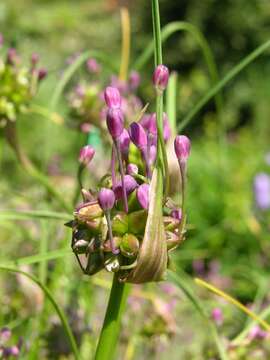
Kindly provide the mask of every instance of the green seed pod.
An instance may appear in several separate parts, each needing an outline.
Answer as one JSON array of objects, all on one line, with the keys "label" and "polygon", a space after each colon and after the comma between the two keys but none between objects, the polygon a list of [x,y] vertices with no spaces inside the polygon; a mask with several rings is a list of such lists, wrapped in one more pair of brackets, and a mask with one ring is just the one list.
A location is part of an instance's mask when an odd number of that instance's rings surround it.
[{"label": "green seed pod", "polygon": [[139,250],[140,244],[140,243],[138,239],[135,235],[131,234],[125,234],[122,239],[121,243],[120,244],[120,248],[122,255],[126,256],[124,257],[132,258],[136,256]]},{"label": "green seed pod", "polygon": [[83,224],[87,222],[88,221],[95,219],[102,216],[103,214],[103,212],[97,201],[93,202],[83,204],[81,207],[80,206],[74,214],[75,220],[76,218],[78,222]]},{"label": "green seed pod", "polygon": [[[105,243],[104,241],[103,247],[103,251],[106,252],[112,252],[111,245],[110,241],[108,239]],[[115,236],[114,238],[113,236],[113,240],[116,248],[119,248],[120,244],[122,240],[122,238],[120,237]]]},{"label": "green seed pod", "polygon": [[144,234],[147,218],[147,211],[145,210],[140,210],[130,213],[128,216],[128,228],[129,232],[134,234],[137,235],[142,235]]},{"label": "green seed pod", "polygon": [[112,228],[113,234],[121,236],[128,232],[128,215],[123,212],[121,212],[114,216],[114,217],[112,221]]}]

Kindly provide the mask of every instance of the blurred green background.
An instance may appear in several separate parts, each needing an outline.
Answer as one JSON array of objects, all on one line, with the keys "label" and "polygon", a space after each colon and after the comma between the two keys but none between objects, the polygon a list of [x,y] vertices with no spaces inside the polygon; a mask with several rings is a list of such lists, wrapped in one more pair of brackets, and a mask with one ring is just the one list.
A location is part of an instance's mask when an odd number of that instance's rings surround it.
[{"label": "blurred green background", "polygon": [[[264,159],[269,151],[270,118],[270,71],[269,50],[241,72],[222,92],[223,100],[222,116],[223,126],[221,143],[218,136],[220,129],[214,101],[209,102],[184,131],[192,139],[192,155],[189,162],[188,189],[188,216],[189,230],[186,242],[179,247],[174,256],[175,263],[192,275],[202,275],[246,304],[253,303],[257,312],[269,304],[269,262],[270,258],[269,209],[261,211],[256,208],[253,191],[254,176],[262,172],[270,175],[270,167]],[[50,111],[51,95],[71,55],[86,50],[101,50],[117,68],[120,62],[121,36],[120,6],[128,6],[131,19],[131,66],[152,39],[151,1],[83,0],[72,1],[50,0],[0,0],[0,32],[4,35],[5,46],[16,47],[26,62],[34,51],[39,53],[42,65],[48,69],[49,74],[40,87],[36,103]],[[205,36],[213,53],[221,79],[236,64],[270,36],[270,2],[266,0],[203,0],[160,0],[161,25],[174,21],[188,21],[197,27]],[[0,282],[1,296],[0,326],[9,325],[14,331],[14,339],[24,337],[25,347],[21,359],[49,359],[72,358],[51,308],[37,292],[19,279],[15,282],[13,275],[1,274]],[[82,277],[73,257],[48,263],[48,271],[36,264],[27,270],[40,273],[45,270],[48,285],[67,312],[82,346],[84,359],[93,351],[106,300],[105,291],[99,283]],[[78,152],[85,140],[84,136],[64,124],[60,125],[39,116],[32,114],[18,119],[18,130],[23,145],[35,163],[47,173],[54,164],[58,172],[51,177],[58,189],[70,197],[75,183]],[[133,357],[137,359],[166,359],[169,353],[172,359],[209,359],[215,355],[204,332],[203,324],[195,315],[184,332],[182,327],[192,314],[192,308],[183,296],[173,315],[180,329],[174,337],[173,346],[169,347],[166,330],[157,336],[154,325],[147,327],[143,319],[151,313],[145,304],[138,305],[145,310],[138,317]],[[201,51],[191,34],[182,31],[170,37],[163,47],[164,61],[170,69],[178,71],[177,118],[178,124],[212,85]],[[70,234],[64,229],[61,222],[38,222],[30,221],[1,221],[1,262],[40,252],[40,238],[47,237],[49,250],[69,245]],[[25,174],[17,163],[2,135],[0,141],[1,171],[0,187],[1,209],[57,209],[46,196],[44,190]],[[229,339],[233,338],[246,323],[245,317],[235,309],[202,291],[201,296],[208,311],[216,305],[223,307],[226,320],[221,333]],[[151,97],[151,76],[153,65],[153,58],[143,69],[139,94],[146,103]],[[129,360],[124,349],[131,343],[132,325],[128,319],[133,310],[129,309],[125,322],[127,331],[121,339],[122,351],[118,358]],[[254,343],[230,355],[232,359],[254,359]],[[55,110],[65,121],[68,117],[68,104],[64,94]],[[268,347],[263,343],[263,358],[270,356]],[[150,286],[146,290],[162,297],[161,292]],[[103,77],[104,84],[109,78],[110,70],[104,70]],[[74,77],[84,76],[82,71]],[[105,276],[105,288],[109,278]],[[192,334],[195,326],[198,333]]]}]

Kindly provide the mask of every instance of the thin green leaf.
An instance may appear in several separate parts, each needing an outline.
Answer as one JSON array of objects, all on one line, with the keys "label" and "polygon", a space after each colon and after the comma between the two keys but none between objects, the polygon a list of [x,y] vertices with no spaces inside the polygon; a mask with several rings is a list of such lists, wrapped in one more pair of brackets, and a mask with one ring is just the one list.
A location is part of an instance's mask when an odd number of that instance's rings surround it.
[{"label": "thin green leaf", "polygon": [[217,94],[235,77],[258,57],[267,50],[270,46],[270,40],[266,41],[266,42],[259,46],[230,70],[225,77],[224,77],[214,86],[210,89],[208,91],[196,105],[192,107],[189,113],[184,117],[183,121],[179,124],[178,131],[180,132],[199,112],[213,97]]},{"label": "thin green leaf", "polygon": [[53,306],[55,310],[58,315],[68,339],[69,339],[70,345],[73,353],[76,360],[80,360],[80,356],[79,352],[74,336],[70,327],[66,316],[63,310],[60,308],[49,289],[43,284],[33,275],[28,273],[21,270],[10,267],[4,266],[0,266],[0,270],[23,275],[31,280],[42,290],[44,294],[49,300]]},{"label": "thin green leaf", "polygon": [[62,213],[50,211],[36,210],[27,210],[23,211],[15,210],[1,210],[0,213],[0,221],[3,220],[17,220],[38,219],[50,219],[67,221],[70,220],[71,216],[67,213]]},{"label": "thin green leaf", "polygon": [[199,299],[195,294],[193,288],[191,281],[187,275],[179,269],[177,269],[177,273],[168,270],[168,280],[172,282],[181,289],[197,310],[206,323],[208,327],[212,334],[214,340],[216,344],[219,355],[221,360],[228,360],[224,346],[219,338],[215,325],[211,322],[204,309],[204,308]]}]

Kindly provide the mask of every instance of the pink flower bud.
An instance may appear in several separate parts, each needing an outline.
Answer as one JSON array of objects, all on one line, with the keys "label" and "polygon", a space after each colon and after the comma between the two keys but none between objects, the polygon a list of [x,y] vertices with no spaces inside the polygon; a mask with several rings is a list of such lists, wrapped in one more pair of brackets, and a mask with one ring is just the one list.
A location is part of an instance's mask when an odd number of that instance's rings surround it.
[{"label": "pink flower bud", "polygon": [[182,217],[182,210],[180,209],[175,209],[173,210],[172,210],[170,215],[175,219],[179,220],[180,221]]},{"label": "pink flower bud", "polygon": [[96,73],[100,72],[101,69],[100,66],[94,58],[89,58],[87,61],[86,65],[89,72],[92,73]]},{"label": "pink flower bud", "polygon": [[134,70],[132,71],[131,72],[129,77],[129,81],[130,87],[133,91],[134,90],[139,86],[140,82],[140,76],[138,72]]},{"label": "pink flower bud", "polygon": [[119,91],[116,87],[112,87],[110,86],[106,88],[104,94],[105,101],[108,107],[112,109],[120,108],[121,106],[121,96]]},{"label": "pink flower bud", "polygon": [[106,119],[108,129],[113,139],[118,139],[122,133],[124,128],[124,119],[122,111],[120,108],[109,108]]},{"label": "pink flower bud", "polygon": [[138,174],[138,166],[134,164],[130,163],[129,165],[128,163],[127,170],[127,174],[131,175]]},{"label": "pink flower bud", "polygon": [[80,151],[79,158],[79,162],[85,166],[87,166],[90,162],[94,156],[95,152],[95,151],[92,146],[88,145],[85,145]]},{"label": "pink flower bud", "polygon": [[157,152],[157,148],[156,145],[152,145],[150,146],[149,157],[149,163],[150,165],[154,164],[154,163],[156,159]]},{"label": "pink flower bud", "polygon": [[7,56],[7,60],[8,64],[14,65],[14,64],[18,63],[20,59],[18,54],[15,48],[9,48],[8,51]]},{"label": "pink flower bud", "polygon": [[131,141],[141,150],[146,148],[147,144],[147,136],[145,131],[143,127],[139,123],[135,122],[134,122],[130,125],[129,129],[129,133]]},{"label": "pink flower bud", "polygon": [[139,186],[137,190],[137,199],[140,204],[142,208],[147,209],[148,209],[149,205],[149,190],[150,188],[149,184],[143,184]]},{"label": "pink flower bud", "polygon": [[153,83],[156,88],[161,91],[163,91],[166,89],[169,77],[169,71],[167,67],[163,65],[158,65],[155,70],[153,76]]},{"label": "pink flower bud", "polygon": [[188,137],[184,135],[179,135],[175,137],[174,145],[175,153],[179,161],[180,160],[182,162],[186,162],[189,156],[190,152],[190,148],[191,146],[190,141]]},{"label": "pink flower bud", "polygon": [[106,188],[101,188],[98,195],[98,201],[100,206],[103,210],[104,211],[108,211],[112,209],[114,205],[115,201],[115,196],[114,192],[110,189]]},{"label": "pink flower bud", "polygon": [[40,68],[38,71],[38,80],[40,81],[42,80],[46,77],[48,72],[47,73],[47,69],[43,68]]},{"label": "pink flower bud", "polygon": [[123,129],[123,131],[119,138],[119,140],[120,150],[124,158],[125,159],[129,158],[128,157],[130,141],[130,139],[128,131],[125,129]]},{"label": "pink flower bud", "polygon": [[37,53],[33,53],[31,57],[31,62],[34,67],[39,61],[39,55]]},{"label": "pink flower bud", "polygon": [[214,321],[218,326],[222,325],[223,321],[223,314],[221,309],[219,308],[214,308],[212,311],[212,318]]},{"label": "pink flower bud", "polygon": [[[125,175],[124,178],[124,185],[127,196],[132,192],[138,187],[138,185],[135,179],[130,175]],[[114,191],[116,199],[117,200],[123,197],[122,183],[123,182],[119,181],[115,184]]]}]

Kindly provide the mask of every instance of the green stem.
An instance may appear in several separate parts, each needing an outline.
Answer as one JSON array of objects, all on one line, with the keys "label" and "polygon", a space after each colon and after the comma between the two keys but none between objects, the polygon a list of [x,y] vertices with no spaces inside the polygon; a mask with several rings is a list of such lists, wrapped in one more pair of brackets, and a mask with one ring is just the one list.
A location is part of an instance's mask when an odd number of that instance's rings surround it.
[{"label": "green stem", "polygon": [[121,324],[121,318],[124,311],[128,295],[129,289],[129,285],[119,282],[117,275],[115,273],[113,281],[109,300],[104,321],[96,351],[94,360],[112,360],[114,356],[115,351]]},{"label": "green stem", "polygon": [[74,337],[65,314],[62,310],[58,305],[52,294],[48,288],[43,284],[34,276],[21,270],[8,267],[4,266],[0,266],[0,270],[20,274],[28,278],[38,285],[41,290],[42,290],[49,300],[55,309],[60,319],[65,332],[69,340],[72,351],[76,360],[80,360],[80,356],[78,348]]},{"label": "green stem", "polygon": [[[207,65],[211,80],[211,83],[214,84],[218,82],[219,78],[217,67],[215,60],[210,47],[206,39],[197,27],[187,22],[178,21],[176,22],[172,22],[163,27],[161,33],[161,37],[162,43],[166,41],[172,35],[177,32],[185,31],[191,34],[197,42],[201,48],[203,53],[204,58]],[[154,51],[154,47],[152,41],[146,48],[142,54],[137,60],[133,67],[139,71],[150,59]],[[222,107],[222,95],[218,93],[215,99],[218,112],[220,114]]]},{"label": "green stem", "polygon": [[[158,148],[157,161],[161,162],[163,170],[163,176],[165,180],[165,185],[164,198],[166,199],[168,193],[169,187],[169,178],[168,163],[166,151],[163,134],[163,92],[157,92],[156,101],[156,117],[157,121],[158,143]],[[153,26],[154,46],[155,62],[155,66],[162,64],[162,45],[160,24],[159,5],[158,0],[152,0],[152,10]]]},{"label": "green stem", "polygon": [[62,213],[49,211],[37,210],[20,211],[16,210],[1,210],[0,213],[0,221],[3,220],[14,220],[35,219],[46,219],[61,220],[66,221],[70,220],[71,216],[70,214],[66,213]]},{"label": "green stem", "polygon": [[236,76],[246,67],[251,63],[265,51],[270,47],[270,40],[268,40],[253,51],[241,61],[230,70],[225,77],[220,80],[216,85],[212,87],[192,109],[184,118],[179,127],[178,126],[178,131],[181,131],[199,112],[217,93],[222,89]]}]

